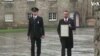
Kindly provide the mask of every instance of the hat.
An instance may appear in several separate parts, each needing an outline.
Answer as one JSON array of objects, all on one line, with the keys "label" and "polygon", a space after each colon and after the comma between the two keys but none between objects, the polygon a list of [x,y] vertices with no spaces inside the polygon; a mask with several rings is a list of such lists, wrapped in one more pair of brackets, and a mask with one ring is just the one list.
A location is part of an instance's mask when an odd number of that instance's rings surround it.
[{"label": "hat", "polygon": [[30,10],[33,12],[38,12],[40,10],[36,7],[34,7]]}]

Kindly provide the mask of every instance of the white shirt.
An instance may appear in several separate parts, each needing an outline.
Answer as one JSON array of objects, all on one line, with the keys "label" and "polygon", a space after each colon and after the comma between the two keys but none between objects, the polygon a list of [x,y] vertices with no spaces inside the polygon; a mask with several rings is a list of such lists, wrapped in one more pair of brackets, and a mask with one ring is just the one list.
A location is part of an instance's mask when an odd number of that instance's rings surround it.
[{"label": "white shirt", "polygon": [[[67,22],[69,18],[65,19],[64,17],[64,21],[66,21],[67,19]],[[71,24],[69,24],[69,27],[71,27]]]},{"label": "white shirt", "polygon": [[37,18],[37,15],[32,17],[35,19]]},{"label": "white shirt", "polygon": [[67,20],[68,22],[68,17],[66,20],[64,17],[64,21],[66,21]]}]

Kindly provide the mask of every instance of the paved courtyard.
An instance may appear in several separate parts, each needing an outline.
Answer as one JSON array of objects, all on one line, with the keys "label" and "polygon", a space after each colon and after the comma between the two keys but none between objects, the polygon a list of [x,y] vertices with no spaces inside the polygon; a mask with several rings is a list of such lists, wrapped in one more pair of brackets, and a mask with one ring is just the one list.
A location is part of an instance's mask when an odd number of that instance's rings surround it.
[{"label": "paved courtyard", "polygon": [[[16,33],[0,33],[0,56],[30,56],[30,42],[31,41],[27,40],[27,33],[25,32],[18,32]],[[75,31],[74,32],[74,48],[71,50],[73,50],[72,52],[72,56],[94,56],[93,41],[94,33],[94,29],[90,28],[80,28]],[[60,56],[61,54],[61,46],[58,35],[57,34],[56,30],[49,30],[51,31],[46,31],[46,34],[45,39],[42,40],[42,51],[41,56]]]}]

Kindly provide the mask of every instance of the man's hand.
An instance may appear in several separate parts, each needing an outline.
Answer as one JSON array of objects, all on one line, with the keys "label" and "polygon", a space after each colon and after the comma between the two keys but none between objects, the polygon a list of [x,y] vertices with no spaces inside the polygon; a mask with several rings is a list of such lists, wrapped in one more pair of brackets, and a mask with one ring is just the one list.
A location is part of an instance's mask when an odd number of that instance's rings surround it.
[{"label": "man's hand", "polygon": [[44,39],[45,37],[43,34],[41,38]]},{"label": "man's hand", "polygon": [[71,24],[69,24],[69,27],[71,27]]}]

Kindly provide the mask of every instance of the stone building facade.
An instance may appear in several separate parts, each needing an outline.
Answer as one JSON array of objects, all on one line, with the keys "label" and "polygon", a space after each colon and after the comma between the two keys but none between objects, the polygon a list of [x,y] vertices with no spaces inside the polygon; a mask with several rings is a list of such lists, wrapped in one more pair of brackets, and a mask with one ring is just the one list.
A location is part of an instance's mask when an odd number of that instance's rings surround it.
[{"label": "stone building facade", "polygon": [[[88,3],[83,5],[86,6],[88,4],[89,7],[85,8],[84,6],[85,9],[83,10],[82,8],[83,4],[81,4],[83,0],[73,0],[75,1],[71,0],[0,0],[0,28],[12,27],[16,28],[17,27],[27,27],[28,22],[27,17],[28,19],[28,14],[32,12],[29,10],[33,7],[35,7],[35,6],[39,8],[40,9],[39,14],[39,15],[43,17],[45,26],[51,26],[49,27],[56,26],[57,26],[58,21],[63,18],[63,11],[67,9],[68,10],[71,12],[71,11],[76,10],[78,13],[79,11],[80,16],[79,20],[78,18],[79,25],[87,25],[85,24],[86,22],[86,18],[85,20],[86,16],[85,18],[86,15],[84,15],[84,10],[86,13],[88,9],[89,12],[88,15],[92,16],[92,13],[91,9],[92,11],[90,4],[89,5]],[[86,2],[88,1],[84,1],[84,3]],[[75,2],[75,4],[72,3]],[[87,0],[90,1],[92,0]],[[73,6],[74,5],[76,6]]]}]

